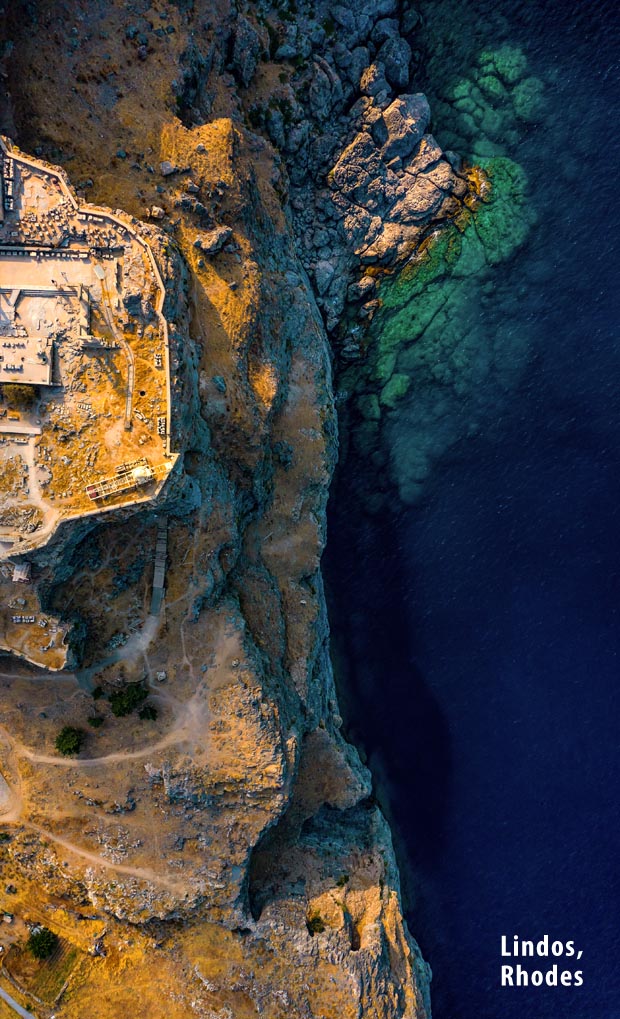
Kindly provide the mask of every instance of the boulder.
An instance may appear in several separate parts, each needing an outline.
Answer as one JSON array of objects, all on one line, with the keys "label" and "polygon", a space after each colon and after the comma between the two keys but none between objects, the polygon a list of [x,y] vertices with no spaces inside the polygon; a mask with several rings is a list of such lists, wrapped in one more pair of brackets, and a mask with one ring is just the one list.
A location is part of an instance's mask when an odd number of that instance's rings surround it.
[{"label": "boulder", "polygon": [[370,26],[370,21],[364,4],[353,5],[349,4],[343,5],[329,5],[329,13],[334,22],[343,30],[342,34],[346,39],[349,45],[358,43],[367,36]]},{"label": "boulder", "polygon": [[382,112],[378,107],[373,105],[366,113],[364,120],[365,129],[370,132],[376,145],[381,148],[388,139],[388,130]]},{"label": "boulder", "polygon": [[162,176],[169,176],[173,174],[178,172],[179,168],[174,164],[168,160],[160,162],[160,172]]},{"label": "boulder", "polygon": [[438,162],[444,154],[442,150],[432,135],[428,134],[423,136],[418,146],[404,168],[406,172],[416,174],[424,171]]},{"label": "boulder", "polygon": [[359,252],[360,261],[364,264],[380,263],[385,264],[392,262],[402,248],[406,240],[407,230],[399,223],[386,223],[376,238],[363,251]]},{"label": "boulder", "polygon": [[397,199],[399,180],[382,162],[372,137],[366,132],[361,132],[343,152],[331,173],[331,183],[351,201],[371,211],[377,211],[382,216]]},{"label": "boulder", "polygon": [[424,173],[424,178],[430,181],[438,188],[447,193],[451,193],[454,189],[456,179],[453,171],[448,161],[442,159]]},{"label": "boulder", "polygon": [[315,118],[321,121],[329,118],[331,107],[331,97],[332,87],[330,79],[323,69],[319,66],[315,64],[313,75],[308,92],[308,98],[310,109]]},{"label": "boulder", "polygon": [[409,82],[410,70],[410,64],[412,57],[412,50],[406,40],[400,37],[391,37],[383,44],[377,55],[377,62],[384,63],[386,80],[396,89],[405,88]]},{"label": "boulder", "polygon": [[376,289],[376,280],[371,276],[365,275],[358,281],[350,284],[348,288],[347,295],[349,300],[354,301],[367,298],[372,296]]},{"label": "boulder", "polygon": [[214,254],[220,251],[231,237],[233,232],[230,227],[220,226],[204,234],[195,242],[195,246],[200,248],[205,254]]},{"label": "boulder", "polygon": [[376,96],[384,92],[389,91],[389,86],[385,76],[385,66],[376,62],[367,67],[362,73],[360,79],[360,89],[363,95],[370,96]]},{"label": "boulder", "polygon": [[382,219],[378,216],[372,216],[364,210],[351,205],[348,212],[344,217],[342,223],[343,230],[349,246],[356,252],[365,248],[375,239],[382,229]]},{"label": "boulder", "polygon": [[401,224],[414,224],[423,222],[436,213],[447,196],[424,174],[420,174],[415,177],[410,177],[411,183],[407,188],[406,192],[391,209],[390,218]]},{"label": "boulder", "polygon": [[382,113],[382,117],[387,137],[382,149],[382,157],[386,162],[397,156],[404,158],[409,156],[419,144],[430,121],[430,108],[426,97],[421,92],[416,94],[400,96],[389,105]]},{"label": "boulder", "polygon": [[243,86],[247,88],[255,73],[261,50],[260,39],[255,29],[243,15],[239,15],[237,19],[231,64],[234,73]]},{"label": "boulder", "polygon": [[315,266],[314,273],[317,290],[319,295],[322,296],[326,293],[334,276],[335,268],[333,262],[326,260],[319,260]]},{"label": "boulder", "polygon": [[376,46],[380,46],[388,39],[399,36],[399,28],[398,21],[394,18],[381,18],[375,25],[372,35],[372,39]]},{"label": "boulder", "polygon": [[358,87],[362,75],[369,62],[369,50],[364,46],[357,46],[350,53],[350,61],[347,68],[346,73],[347,78],[354,87]]}]

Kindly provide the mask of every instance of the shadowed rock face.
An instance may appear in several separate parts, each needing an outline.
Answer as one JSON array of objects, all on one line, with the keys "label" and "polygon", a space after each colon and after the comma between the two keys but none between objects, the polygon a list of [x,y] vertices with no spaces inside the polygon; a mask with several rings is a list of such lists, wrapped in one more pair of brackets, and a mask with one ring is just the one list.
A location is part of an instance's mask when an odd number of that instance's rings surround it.
[{"label": "shadowed rock face", "polygon": [[[338,445],[326,329],[305,270],[314,270],[326,317],[338,315],[331,281],[344,293],[358,265],[398,261],[422,228],[464,189],[427,130],[428,112],[423,96],[390,91],[409,85],[411,48],[399,37],[395,3],[382,0],[370,16],[354,5],[336,8],[325,26],[267,11],[259,19],[199,4],[165,6],[160,13],[129,11],[119,3],[27,6],[10,23],[15,45],[9,68],[18,143],[62,162],[75,186],[95,202],[142,216],[155,206],[163,238],[157,254],[171,290],[166,311],[175,337],[173,425],[185,454],[180,482],[167,493],[168,539],[165,612],[156,623],[145,619],[158,524],[153,512],[79,533],[50,558],[44,593],[56,610],[80,614],[82,670],[42,681],[10,664],[0,678],[3,713],[0,770],[5,780],[2,876],[19,890],[4,904],[19,916],[40,914],[83,951],[106,929],[106,958],[84,959],[84,970],[56,1011],[59,1016],[109,1017],[137,1007],[148,1017],[235,1015],[421,1018],[428,1014],[428,971],[402,920],[398,878],[388,829],[370,793],[369,774],[342,735],[331,668],[320,562],[325,540],[325,505]],[[312,208],[329,208],[315,224],[304,267],[296,250],[305,219],[291,216],[287,190],[312,158]],[[255,98],[277,96],[285,73],[293,107],[268,105],[259,126],[273,139],[282,131],[282,155],[241,121]],[[144,680],[151,712],[115,715],[113,691]],[[79,756],[62,758],[54,747],[59,730],[67,724],[86,733]],[[330,134],[329,104],[340,111],[372,77],[358,109]],[[358,294],[370,295],[374,282],[361,269]],[[333,189],[323,188],[321,174],[334,165]],[[379,192],[370,179],[376,169],[385,185]]]}]

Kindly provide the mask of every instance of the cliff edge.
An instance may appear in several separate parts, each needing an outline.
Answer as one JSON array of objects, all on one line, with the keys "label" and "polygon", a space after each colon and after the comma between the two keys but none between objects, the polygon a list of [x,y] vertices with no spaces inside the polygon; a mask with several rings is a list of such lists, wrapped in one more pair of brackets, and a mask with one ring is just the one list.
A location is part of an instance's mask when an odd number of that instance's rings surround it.
[{"label": "cliff edge", "polygon": [[[326,327],[336,330],[349,295],[357,304],[374,286],[368,267],[383,271],[409,256],[438,218],[454,216],[468,189],[428,133],[429,110],[423,96],[407,93],[411,49],[400,33],[397,4],[379,4],[372,20],[351,7],[352,31],[361,33],[343,77],[314,52],[339,42],[332,16],[258,7],[245,12],[191,3],[22,4],[8,13],[5,54],[11,110],[4,122],[21,148],[62,166],[84,198],[158,225],[150,232],[167,290],[167,313],[173,335],[171,430],[183,463],[157,503],[125,516],[92,521],[41,562],[40,597],[74,626],[76,669],[52,674],[3,659],[0,770],[2,906],[15,917],[2,975],[37,1015],[52,1006],[56,1017],[115,1017],[125,1010],[151,1017],[280,1016],[423,1019],[429,1015],[429,971],[403,921],[398,876],[389,830],[372,796],[369,773],[343,738],[329,655],[329,634],[320,570],[328,489],[337,454],[337,426]],[[23,960],[24,923],[49,926],[62,939],[65,982],[31,971]],[[163,532],[167,540],[164,606],[149,613],[153,567]],[[303,116],[271,102],[280,86],[293,89]],[[79,743],[63,755],[57,738],[63,727],[79,733]],[[342,122],[334,132],[322,113],[331,94]],[[301,233],[310,200],[318,220],[312,237]]]}]

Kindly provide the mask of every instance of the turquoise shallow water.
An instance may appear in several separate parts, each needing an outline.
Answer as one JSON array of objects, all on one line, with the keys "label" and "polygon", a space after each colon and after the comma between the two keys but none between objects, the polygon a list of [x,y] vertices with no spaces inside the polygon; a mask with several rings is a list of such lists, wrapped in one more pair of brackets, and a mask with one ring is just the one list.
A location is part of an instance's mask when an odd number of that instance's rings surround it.
[{"label": "turquoise shallow water", "polygon": [[[410,389],[393,411],[380,456],[397,436],[401,450],[431,449],[414,501],[402,502],[395,473],[377,469],[354,443],[334,489],[326,564],[332,622],[350,734],[366,749],[396,831],[405,879],[410,924],[434,970],[433,995],[435,1019],[616,1019],[620,1014],[618,972],[618,743],[620,424],[617,251],[620,215],[617,202],[618,14],[610,3],[469,4],[445,17],[446,5],[437,2],[427,17],[428,49],[447,25],[472,27],[465,42],[434,47],[423,86],[439,111],[447,90],[466,75],[482,50],[508,43],[525,53],[530,73],[544,83],[545,104],[535,122],[518,124],[518,137],[507,137],[502,151],[525,168],[537,220],[522,248],[496,267],[455,314],[464,335],[497,348],[497,356],[455,395],[438,369],[435,384],[416,370],[416,352],[409,354]],[[583,988],[500,988],[499,938],[516,933],[525,938],[573,938],[583,951]],[[365,513],[364,497],[382,489],[385,496],[380,513]],[[442,144],[442,123],[437,113],[434,129]],[[473,129],[460,145],[475,145]]]}]

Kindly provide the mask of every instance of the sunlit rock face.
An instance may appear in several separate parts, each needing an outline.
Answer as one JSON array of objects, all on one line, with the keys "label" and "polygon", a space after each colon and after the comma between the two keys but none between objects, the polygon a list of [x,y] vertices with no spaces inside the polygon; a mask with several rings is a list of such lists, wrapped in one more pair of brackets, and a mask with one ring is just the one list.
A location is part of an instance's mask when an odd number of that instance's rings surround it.
[{"label": "sunlit rock face", "polygon": [[[526,240],[534,218],[528,204],[526,176],[518,165],[505,158],[479,160],[478,202],[460,220],[431,236],[426,247],[396,277],[384,280],[378,291],[382,305],[370,328],[368,354],[362,370],[357,364],[342,374],[342,384],[356,391],[352,444],[360,455],[369,456],[387,488],[392,482],[404,503],[417,501],[435,461],[460,439],[476,432],[491,406],[500,406],[502,395],[516,386],[529,356],[527,346],[510,326],[510,291],[505,294],[506,318],[502,326],[484,316],[485,296],[493,286],[493,268],[511,257]],[[380,505],[376,485],[368,506]]]},{"label": "sunlit rock face", "polygon": [[[51,545],[41,592],[51,612],[75,624],[74,670],[45,675],[10,661],[0,678],[3,726],[0,741],[3,907],[15,914],[18,934],[26,917],[39,916],[78,952],[70,990],[52,1007],[58,1016],[108,1018],[133,1009],[151,1017],[290,1015],[423,1019],[428,1013],[429,972],[404,923],[390,832],[371,793],[370,776],[343,735],[329,656],[329,633],[320,570],[328,489],[337,456],[337,430],[326,322],[338,323],[349,283],[369,292],[361,257],[339,222],[345,218],[325,177],[358,135],[366,133],[399,202],[409,202],[407,228],[420,229],[426,193],[417,195],[417,169],[428,176],[432,209],[462,187],[428,135],[426,102],[409,84],[414,51],[401,35],[394,2],[382,0],[368,16],[358,5],[342,6],[332,23],[329,4],[312,18],[274,10],[216,11],[207,3],[166,5],[157,16],[129,10],[120,0],[82,10],[78,4],[9,17],[14,46],[8,67],[16,140],[24,152],[61,164],[81,199],[134,216],[158,242],[157,261],[168,286],[164,311],[175,342],[170,364],[173,432],[183,456],[159,503],[73,531],[70,542]],[[154,576],[165,565],[164,606],[152,612]],[[399,221],[386,219],[386,245],[400,258]],[[348,117],[348,104],[361,94],[365,97],[355,117],[372,110],[368,127]],[[313,230],[306,248],[303,210],[290,210],[307,195]]]},{"label": "sunlit rock face", "polygon": [[[512,324],[519,301],[519,281],[508,281],[505,268],[530,238],[536,221],[535,203],[519,160],[519,147],[545,119],[545,83],[534,76],[520,47],[503,44],[494,49],[477,50],[457,11],[452,26],[445,26],[445,4],[441,16],[429,8],[424,10],[433,135],[423,137],[410,168],[416,172],[410,196],[391,206],[389,215],[406,225],[413,195],[424,194],[425,182],[439,172],[444,180],[458,181],[448,202],[428,216],[404,268],[395,272],[373,271],[373,289],[361,279],[348,290],[349,306],[340,327],[343,362],[337,379],[347,410],[343,416],[354,456],[370,466],[366,479],[363,466],[358,473],[358,492],[370,512],[400,501],[413,504],[422,497],[433,468],[456,444],[481,432],[501,410],[503,399],[517,387],[531,355],[531,341]],[[442,61],[448,49],[452,56],[449,63]]]}]

